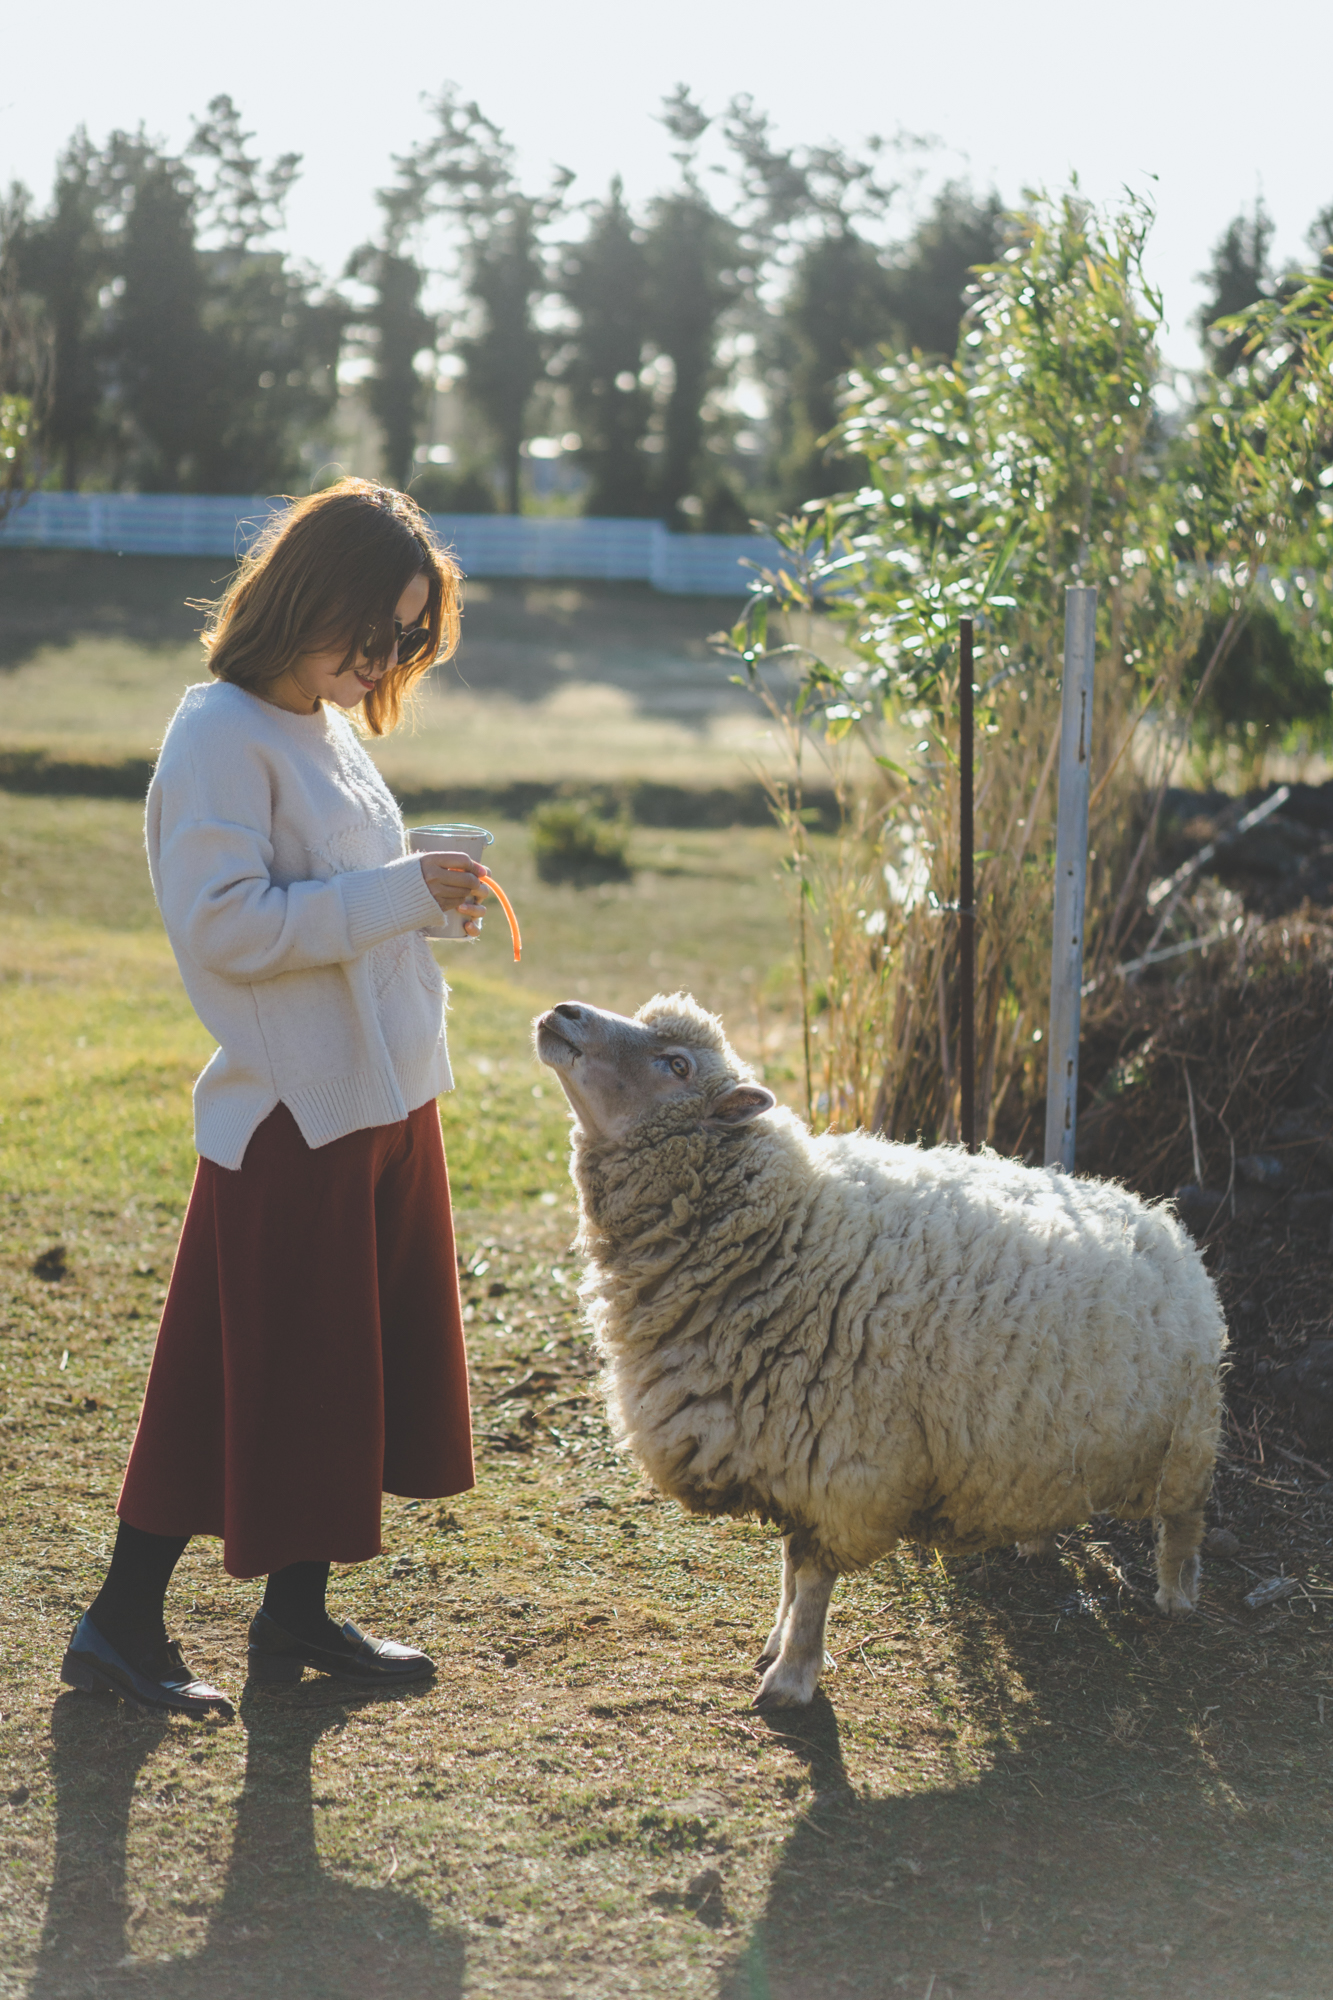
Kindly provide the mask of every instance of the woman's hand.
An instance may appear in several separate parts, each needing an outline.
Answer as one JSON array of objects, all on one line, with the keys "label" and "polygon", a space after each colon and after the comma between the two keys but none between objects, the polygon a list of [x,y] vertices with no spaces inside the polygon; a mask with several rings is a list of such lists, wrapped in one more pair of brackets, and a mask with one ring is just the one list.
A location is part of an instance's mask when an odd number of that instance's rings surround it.
[{"label": "woman's hand", "polygon": [[462,919],[465,934],[472,938],[479,934],[478,923],[483,914],[483,906],[480,900],[481,886],[489,871],[484,864],[459,851],[433,850],[419,854],[423,877],[438,906],[446,913],[456,911]]}]

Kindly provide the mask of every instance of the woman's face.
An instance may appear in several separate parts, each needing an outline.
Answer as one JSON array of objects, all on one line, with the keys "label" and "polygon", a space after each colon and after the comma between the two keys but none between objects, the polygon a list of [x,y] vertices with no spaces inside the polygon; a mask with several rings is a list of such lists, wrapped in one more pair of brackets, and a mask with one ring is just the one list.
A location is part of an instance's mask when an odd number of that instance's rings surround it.
[{"label": "woman's face", "polygon": [[[305,653],[275,681],[262,688],[263,698],[293,713],[312,713],[322,700],[348,710],[355,708],[397,661],[396,644],[383,665],[371,665],[363,656],[344,668],[345,649]],[[405,632],[422,621],[429,599],[429,583],[421,572],[410,581],[396,603],[394,617]]]}]

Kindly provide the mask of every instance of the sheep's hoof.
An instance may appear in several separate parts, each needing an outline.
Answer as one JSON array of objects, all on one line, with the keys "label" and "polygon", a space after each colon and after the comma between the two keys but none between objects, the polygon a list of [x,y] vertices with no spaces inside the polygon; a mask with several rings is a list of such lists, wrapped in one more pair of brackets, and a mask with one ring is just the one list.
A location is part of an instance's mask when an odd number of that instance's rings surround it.
[{"label": "sheep's hoof", "polygon": [[810,1698],[775,1690],[765,1693],[762,1688],[751,1703],[751,1710],[762,1713],[771,1713],[786,1709],[808,1705]]},{"label": "sheep's hoof", "polygon": [[1159,1573],[1159,1588],[1155,1596],[1155,1602],[1159,1610],[1167,1616],[1182,1616],[1193,1612],[1197,1606],[1201,1581],[1201,1561],[1196,1551],[1179,1564],[1175,1580],[1170,1582]]},{"label": "sheep's hoof", "polygon": [[1058,1554],[1058,1543],[1054,1533],[1015,1543],[1015,1551],[1018,1556],[1027,1560],[1052,1558]]},{"label": "sheep's hoof", "polygon": [[755,1664],[755,1671],[761,1674],[774,1664],[778,1656],[775,1652],[764,1651],[758,1658]]},{"label": "sheep's hoof", "polygon": [[805,1706],[812,1700],[819,1675],[818,1665],[809,1673],[789,1663],[784,1670],[780,1659],[769,1668],[752,1704],[753,1709],[764,1711]]}]

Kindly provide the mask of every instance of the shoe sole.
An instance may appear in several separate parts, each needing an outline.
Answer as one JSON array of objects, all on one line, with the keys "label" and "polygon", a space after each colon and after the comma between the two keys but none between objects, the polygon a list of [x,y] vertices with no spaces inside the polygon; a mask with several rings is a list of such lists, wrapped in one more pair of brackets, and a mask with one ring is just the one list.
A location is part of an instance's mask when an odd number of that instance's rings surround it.
[{"label": "shoe sole", "polygon": [[234,1712],[230,1703],[224,1708],[220,1702],[170,1701],[152,1701],[125,1687],[99,1663],[87,1655],[67,1654],[62,1662],[60,1680],[78,1692],[110,1695],[152,1712],[180,1714],[201,1719],[214,1713],[229,1714]]},{"label": "shoe sole", "polygon": [[62,1682],[78,1691],[89,1693],[119,1693],[122,1691],[112,1686],[109,1678],[101,1674],[90,1662],[67,1655],[62,1664],[60,1677]]},{"label": "shoe sole", "polygon": [[248,1676],[251,1684],[258,1686],[289,1686],[299,1683],[307,1666],[313,1671],[363,1687],[388,1687],[413,1684],[433,1678],[437,1669],[432,1665],[419,1670],[398,1673],[360,1672],[352,1665],[345,1667],[307,1661],[292,1655],[267,1653],[251,1647],[248,1651]]}]

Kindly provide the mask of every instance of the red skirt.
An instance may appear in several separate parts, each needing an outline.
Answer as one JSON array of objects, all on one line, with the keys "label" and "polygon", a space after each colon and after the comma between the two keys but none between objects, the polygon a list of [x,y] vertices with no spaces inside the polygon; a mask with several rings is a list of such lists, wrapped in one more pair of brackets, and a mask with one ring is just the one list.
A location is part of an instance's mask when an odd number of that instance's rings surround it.
[{"label": "red skirt", "polygon": [[317,1149],[307,1147],[289,1110],[280,1104],[256,1130],[236,1172],[200,1158],[162,1318],[140,1420],[116,1511],[148,1533],[221,1536],[227,1572],[251,1578],[302,1560],[362,1561],[381,1553],[381,1492],[430,1499],[459,1494],[474,1484],[467,1372],[447,1173],[437,1106],[432,1100],[399,1123],[358,1131]]}]

